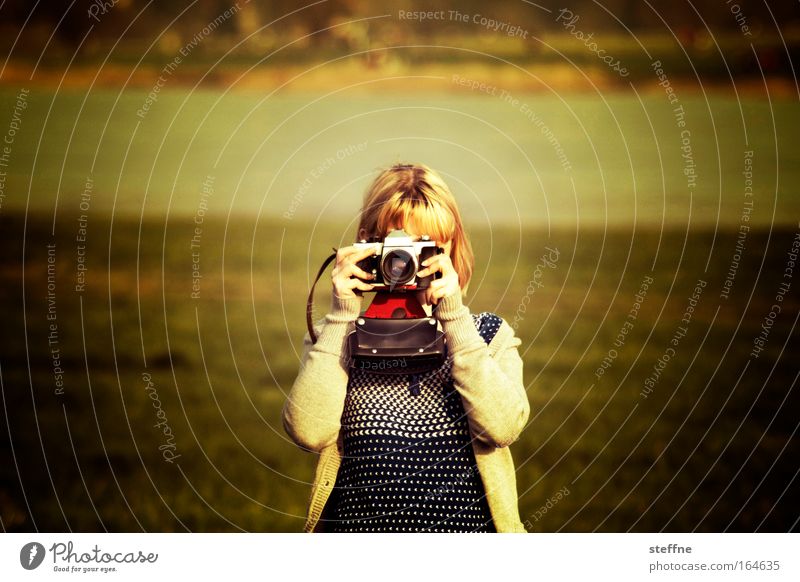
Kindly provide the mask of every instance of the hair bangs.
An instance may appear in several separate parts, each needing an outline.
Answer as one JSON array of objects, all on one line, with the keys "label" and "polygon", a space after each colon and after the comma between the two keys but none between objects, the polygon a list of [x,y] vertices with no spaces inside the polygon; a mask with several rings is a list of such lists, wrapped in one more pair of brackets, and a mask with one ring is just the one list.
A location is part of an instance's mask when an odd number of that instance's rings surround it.
[{"label": "hair bangs", "polygon": [[412,199],[399,193],[386,202],[379,215],[377,223],[378,231],[385,235],[393,228],[406,228],[419,235],[428,235],[432,239],[444,243],[452,240],[455,230],[455,218],[447,207],[437,201],[433,201],[428,197],[416,197]]}]

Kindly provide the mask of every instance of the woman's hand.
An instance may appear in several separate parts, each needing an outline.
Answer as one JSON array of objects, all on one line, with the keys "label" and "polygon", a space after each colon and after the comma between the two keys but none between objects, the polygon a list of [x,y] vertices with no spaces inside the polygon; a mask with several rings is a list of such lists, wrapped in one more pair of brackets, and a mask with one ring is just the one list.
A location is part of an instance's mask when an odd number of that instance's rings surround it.
[{"label": "woman's hand", "polygon": [[336,262],[332,272],[332,281],[334,294],[342,299],[353,298],[357,296],[354,290],[371,291],[374,286],[360,279],[374,279],[375,275],[366,272],[357,266],[356,263],[374,254],[376,249],[381,245],[377,244],[361,248],[353,246],[344,247],[337,250]]},{"label": "woman's hand", "polygon": [[461,293],[461,288],[459,282],[458,275],[451,261],[450,256],[446,253],[442,253],[424,260],[421,264],[424,268],[417,272],[417,277],[424,277],[437,272],[441,273],[441,278],[432,280],[427,290],[425,290],[425,297],[427,302],[433,304],[437,304],[440,299],[456,293]]}]

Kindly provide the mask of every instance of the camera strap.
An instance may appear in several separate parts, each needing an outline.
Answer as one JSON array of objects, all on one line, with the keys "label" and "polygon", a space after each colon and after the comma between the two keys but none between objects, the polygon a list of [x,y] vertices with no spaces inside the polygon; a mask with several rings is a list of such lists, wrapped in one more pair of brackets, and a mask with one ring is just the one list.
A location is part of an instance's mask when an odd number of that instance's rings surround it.
[{"label": "camera strap", "polygon": [[313,307],[313,295],[315,287],[321,276],[327,267],[336,257],[337,253],[337,249],[333,249],[333,254],[328,257],[323,263],[318,272],[314,282],[311,287],[308,295],[306,312],[307,326],[312,343],[316,343],[317,337],[313,329],[312,315]]}]

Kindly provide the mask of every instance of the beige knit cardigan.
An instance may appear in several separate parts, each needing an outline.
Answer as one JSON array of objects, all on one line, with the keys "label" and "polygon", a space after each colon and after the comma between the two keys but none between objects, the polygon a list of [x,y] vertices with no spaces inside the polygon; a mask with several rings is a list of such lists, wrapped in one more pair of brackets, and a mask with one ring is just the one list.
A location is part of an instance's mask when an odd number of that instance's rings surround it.
[{"label": "beige knit cardigan", "polygon": [[[515,471],[509,445],[517,439],[529,416],[530,409],[523,381],[523,365],[517,349],[521,342],[504,319],[489,346],[482,339],[459,293],[440,299],[436,314],[447,342],[454,384],[461,396],[468,419],[477,467],[480,474],[495,527],[498,532],[526,532],[519,518]],[[336,480],[342,453],[340,425],[348,382],[348,353],[346,339],[361,311],[361,298],[339,298],[334,293],[330,313],[314,325],[318,340],[313,344],[306,332],[300,370],[283,409],[283,424],[288,435],[301,447],[319,454],[304,531],[320,531],[319,520]]]}]

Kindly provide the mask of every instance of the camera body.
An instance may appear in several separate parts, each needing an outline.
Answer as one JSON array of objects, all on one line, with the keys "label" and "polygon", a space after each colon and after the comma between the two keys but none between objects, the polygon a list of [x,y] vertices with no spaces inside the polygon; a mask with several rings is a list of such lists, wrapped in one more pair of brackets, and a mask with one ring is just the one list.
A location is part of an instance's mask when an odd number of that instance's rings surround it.
[{"label": "camera body", "polygon": [[428,258],[444,251],[427,235],[421,236],[419,241],[413,241],[410,235],[401,229],[391,231],[382,241],[377,237],[359,241],[353,245],[359,247],[383,242],[374,255],[362,260],[356,264],[366,272],[375,274],[375,279],[366,281],[373,285],[373,291],[387,290],[392,292],[397,291],[414,291],[428,288],[435,275],[440,278],[440,272],[424,277],[418,277],[417,273],[421,268],[421,263]]}]

